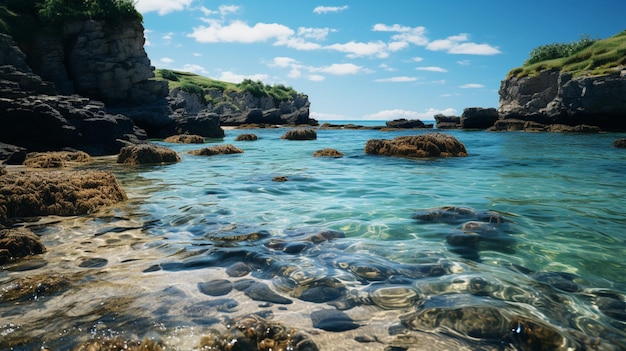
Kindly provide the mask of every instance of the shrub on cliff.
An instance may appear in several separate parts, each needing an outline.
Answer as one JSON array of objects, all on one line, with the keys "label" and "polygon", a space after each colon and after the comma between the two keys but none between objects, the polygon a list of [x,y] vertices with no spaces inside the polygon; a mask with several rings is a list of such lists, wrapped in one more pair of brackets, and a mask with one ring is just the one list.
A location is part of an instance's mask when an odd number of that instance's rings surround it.
[{"label": "shrub on cliff", "polygon": [[530,54],[530,58],[525,62],[525,65],[529,65],[543,61],[567,57],[579,52],[593,44],[596,40],[592,39],[588,36],[581,36],[579,41],[567,43],[556,43],[540,46],[532,50]]},{"label": "shrub on cliff", "polygon": [[0,6],[0,31],[12,35],[17,38],[24,38],[38,31],[51,28],[56,29],[61,27],[66,21],[90,19],[95,20],[103,20],[115,23],[121,20],[130,19],[142,20],[142,15],[135,9],[135,1],[131,0],[31,0],[27,1],[21,0],[3,0],[3,6]]}]

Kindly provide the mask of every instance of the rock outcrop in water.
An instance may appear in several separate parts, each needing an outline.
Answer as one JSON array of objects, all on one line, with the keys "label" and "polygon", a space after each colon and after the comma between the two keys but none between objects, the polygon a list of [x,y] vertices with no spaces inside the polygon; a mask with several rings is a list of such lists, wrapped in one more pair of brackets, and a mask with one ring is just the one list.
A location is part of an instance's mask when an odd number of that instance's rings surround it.
[{"label": "rock outcrop in water", "polygon": [[0,264],[2,264],[22,257],[45,253],[46,250],[44,245],[40,238],[31,231],[24,228],[17,229],[6,229],[0,230]]},{"label": "rock outcrop in water", "polygon": [[598,126],[604,130],[626,130],[626,75],[626,67],[614,74],[595,76],[586,75],[575,77],[570,73],[553,70],[545,70],[540,72],[535,76],[518,77],[512,76],[502,81],[499,92],[500,98],[498,110],[501,119],[514,119],[545,124],[586,125]]},{"label": "rock outcrop in water", "polygon": [[365,153],[375,155],[393,156],[415,158],[447,157],[460,157],[468,155],[465,146],[453,136],[441,133],[429,133],[424,135],[412,136],[405,136],[394,138],[393,140],[379,139],[373,139],[368,141],[365,146]]},{"label": "rock outcrop in water", "polygon": [[139,144],[137,145],[130,145],[123,148],[120,151],[117,158],[117,163],[121,163],[127,165],[154,165],[176,163],[180,161],[180,158],[175,151],[165,147],[151,144]]}]

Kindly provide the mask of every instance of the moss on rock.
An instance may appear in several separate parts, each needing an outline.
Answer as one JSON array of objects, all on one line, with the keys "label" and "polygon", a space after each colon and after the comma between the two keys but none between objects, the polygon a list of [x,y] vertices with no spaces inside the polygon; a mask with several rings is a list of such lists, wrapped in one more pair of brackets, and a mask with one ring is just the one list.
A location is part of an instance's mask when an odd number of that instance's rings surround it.
[{"label": "moss on rock", "polygon": [[226,144],[205,148],[198,150],[193,150],[188,153],[198,156],[210,156],[222,154],[235,154],[244,152],[242,149],[238,148],[231,144]]},{"label": "moss on rock", "polygon": [[62,151],[59,152],[29,153],[26,157],[24,164],[25,166],[33,168],[63,168],[69,164],[76,163],[82,164],[91,162],[92,160],[90,155],[82,151],[70,152]]},{"label": "moss on rock", "polygon": [[38,236],[28,229],[22,228],[16,229],[6,229],[0,230],[0,265],[23,257],[44,253],[45,249],[44,245]]},{"label": "moss on rock", "polygon": [[180,158],[176,152],[168,148],[151,144],[138,144],[136,145],[131,145],[123,147],[118,155],[117,163],[122,163],[128,165],[166,164],[171,163],[176,163],[180,161]]},{"label": "moss on rock", "polygon": [[366,154],[393,156],[414,158],[451,157],[467,156],[468,154],[464,145],[453,136],[441,133],[429,133],[416,136],[404,136],[392,139],[394,140],[376,139],[369,140],[366,144],[365,149]]},{"label": "moss on rock", "polygon": [[4,222],[11,218],[53,215],[79,215],[92,213],[105,206],[109,206],[127,199],[126,195],[113,173],[106,171],[81,170],[83,171],[63,171],[12,173],[6,174],[0,178],[0,222]]},{"label": "moss on rock", "polygon": [[191,144],[202,144],[205,142],[205,138],[199,135],[179,134],[181,135],[176,135],[168,137],[164,139],[164,142],[174,143]]}]

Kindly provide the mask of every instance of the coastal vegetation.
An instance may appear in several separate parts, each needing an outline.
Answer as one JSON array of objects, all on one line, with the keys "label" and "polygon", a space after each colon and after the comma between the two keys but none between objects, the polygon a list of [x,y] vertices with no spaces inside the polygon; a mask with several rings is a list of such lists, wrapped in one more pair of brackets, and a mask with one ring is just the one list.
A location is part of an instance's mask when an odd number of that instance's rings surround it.
[{"label": "coastal vegetation", "polygon": [[133,19],[142,20],[142,15],[135,9],[135,1],[131,0],[36,0],[32,1],[16,0],[4,0],[0,8],[0,32],[12,35],[17,38],[23,38],[43,30],[59,30],[66,21],[91,19],[108,21],[114,23],[126,19]]},{"label": "coastal vegetation", "polygon": [[603,75],[620,73],[619,67],[626,65],[626,30],[616,35],[605,39],[591,39],[587,36],[583,36],[579,41],[566,44],[550,44],[540,46],[531,51],[529,59],[522,66],[509,71],[507,78],[516,77],[535,76],[541,71],[549,69],[572,73],[573,77],[587,75]]},{"label": "coastal vegetation", "polygon": [[217,80],[191,73],[171,70],[167,69],[157,69],[155,72],[156,79],[167,80],[169,89],[179,88],[184,91],[197,94],[207,102],[213,102],[213,98],[210,94],[211,90],[221,92],[221,94],[226,95],[231,92],[236,93],[248,92],[253,96],[257,98],[270,97],[276,102],[287,101],[291,100],[295,96],[300,94],[291,87],[288,87],[282,84],[272,85],[265,84],[260,81],[256,81],[249,79],[245,79],[240,83],[233,83]]}]

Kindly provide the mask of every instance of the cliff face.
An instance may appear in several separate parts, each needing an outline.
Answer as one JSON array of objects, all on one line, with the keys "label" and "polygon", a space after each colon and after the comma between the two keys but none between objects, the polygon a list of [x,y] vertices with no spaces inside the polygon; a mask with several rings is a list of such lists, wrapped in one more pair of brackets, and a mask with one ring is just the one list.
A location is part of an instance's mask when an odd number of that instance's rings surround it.
[{"label": "cliff face", "polygon": [[33,71],[47,81],[53,82],[61,94],[77,94],[101,101],[112,107],[131,105],[140,105],[153,102],[166,97],[168,92],[165,82],[148,80],[155,76],[144,48],[143,26],[139,20],[121,21],[114,26],[108,26],[104,21],[71,21],[65,25],[61,33],[38,35],[29,43],[19,43],[28,58],[28,62]]},{"label": "cliff face", "polygon": [[626,130],[626,66],[618,74],[599,76],[586,76],[574,77],[569,73],[565,73],[555,70],[546,70],[533,77],[512,77],[502,81],[499,93],[500,99],[498,111],[501,119],[516,119],[535,122],[543,124],[555,124],[578,125],[582,124],[598,126],[605,130]]}]

